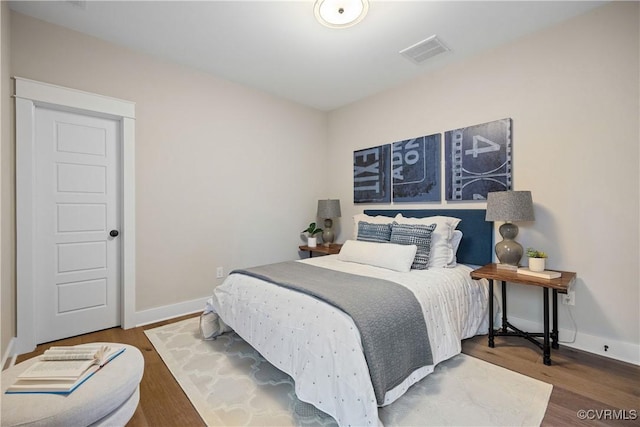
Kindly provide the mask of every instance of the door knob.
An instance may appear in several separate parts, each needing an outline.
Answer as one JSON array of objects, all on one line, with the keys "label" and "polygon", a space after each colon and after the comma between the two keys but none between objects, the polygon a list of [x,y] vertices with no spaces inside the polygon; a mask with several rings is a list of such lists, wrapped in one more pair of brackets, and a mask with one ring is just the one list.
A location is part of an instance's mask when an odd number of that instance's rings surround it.
[{"label": "door knob", "polygon": [[118,230],[111,230],[109,234],[112,237],[117,237],[119,234]]}]

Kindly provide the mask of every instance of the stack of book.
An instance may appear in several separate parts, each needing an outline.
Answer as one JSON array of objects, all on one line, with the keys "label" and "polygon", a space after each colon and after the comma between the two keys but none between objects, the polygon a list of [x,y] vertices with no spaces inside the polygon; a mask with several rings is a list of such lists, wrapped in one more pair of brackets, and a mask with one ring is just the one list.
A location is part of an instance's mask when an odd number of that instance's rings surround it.
[{"label": "stack of book", "polygon": [[532,271],[528,268],[517,268],[517,273],[520,274],[536,277],[546,279],[552,279],[561,277],[561,272],[547,270],[541,271]]},{"label": "stack of book", "polygon": [[71,393],[94,374],[102,367],[124,351],[126,347],[112,347],[104,345],[79,345],[77,346],[54,346],[44,352],[37,361],[18,376],[15,382],[7,389],[6,393],[46,393],[67,394]]}]

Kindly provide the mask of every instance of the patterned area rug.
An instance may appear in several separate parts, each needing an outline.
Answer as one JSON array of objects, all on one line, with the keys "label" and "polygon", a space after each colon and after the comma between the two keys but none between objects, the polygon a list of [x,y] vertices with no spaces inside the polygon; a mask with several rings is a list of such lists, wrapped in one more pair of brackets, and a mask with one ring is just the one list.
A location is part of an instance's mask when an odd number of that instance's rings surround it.
[{"label": "patterned area rug", "polygon": [[[297,399],[292,379],[269,363],[255,350],[234,332],[212,341],[204,341],[200,339],[198,317],[144,331],[207,425],[212,426],[336,426],[334,419],[311,405]],[[415,385],[403,396],[392,404],[379,410],[380,420],[387,426],[538,426],[543,419],[552,389],[550,385],[466,355],[461,354],[438,365],[433,373]]]}]

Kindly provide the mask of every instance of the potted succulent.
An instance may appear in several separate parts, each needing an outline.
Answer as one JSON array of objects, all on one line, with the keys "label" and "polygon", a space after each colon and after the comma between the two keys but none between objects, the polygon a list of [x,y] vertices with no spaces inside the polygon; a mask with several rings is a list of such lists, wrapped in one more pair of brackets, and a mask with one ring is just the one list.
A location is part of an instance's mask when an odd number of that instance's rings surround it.
[{"label": "potted succulent", "polygon": [[545,259],[547,258],[547,254],[545,252],[536,250],[532,248],[527,248],[527,255],[529,258],[529,270],[534,271],[545,271]]},{"label": "potted succulent", "polygon": [[315,235],[323,232],[323,230],[317,227],[315,222],[313,222],[309,224],[308,228],[302,231],[303,233],[307,233],[307,246],[310,247],[316,247],[317,245],[317,239]]}]

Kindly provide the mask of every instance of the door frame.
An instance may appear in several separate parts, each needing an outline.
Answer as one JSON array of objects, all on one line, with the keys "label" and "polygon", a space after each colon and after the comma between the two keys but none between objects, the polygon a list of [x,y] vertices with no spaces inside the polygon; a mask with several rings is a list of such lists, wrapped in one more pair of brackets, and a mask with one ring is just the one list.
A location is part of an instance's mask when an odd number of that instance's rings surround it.
[{"label": "door frame", "polygon": [[119,172],[121,229],[121,268],[120,276],[121,296],[121,328],[127,329],[135,326],[135,140],[135,103],[55,85],[14,76],[15,84],[16,153],[16,338],[15,355],[33,351],[36,347],[35,294],[34,278],[35,270],[35,211],[34,207],[35,147],[35,137],[34,128],[36,107],[45,107],[114,119],[120,123],[120,168]]}]

